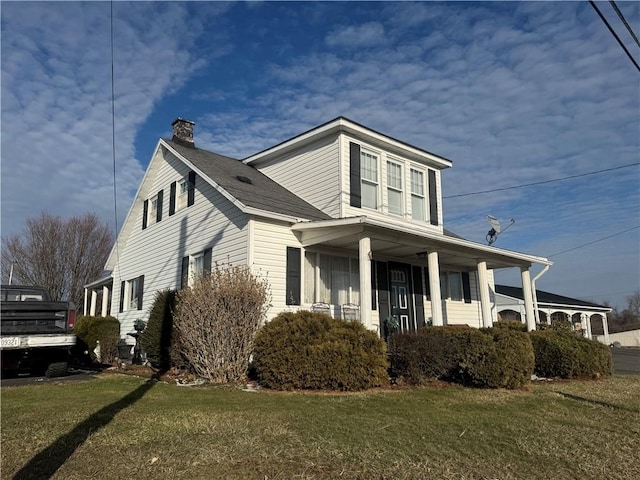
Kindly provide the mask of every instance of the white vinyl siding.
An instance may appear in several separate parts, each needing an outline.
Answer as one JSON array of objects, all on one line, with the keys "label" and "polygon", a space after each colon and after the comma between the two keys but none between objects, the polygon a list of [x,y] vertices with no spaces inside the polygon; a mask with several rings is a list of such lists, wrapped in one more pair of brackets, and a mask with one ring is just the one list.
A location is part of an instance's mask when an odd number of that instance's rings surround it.
[{"label": "white vinyl siding", "polygon": [[[212,187],[202,177],[196,180],[195,204],[163,219],[154,229],[142,230],[142,200],[136,202],[128,219],[133,222],[125,241],[120,242],[118,250],[118,262],[114,265],[113,278],[129,279],[145,274],[144,292],[142,311],[117,312],[120,298],[120,288],[114,288],[111,313],[120,320],[122,336],[133,331],[133,323],[137,318],[144,320],[158,290],[180,288],[183,257],[203,252],[207,248],[212,248],[212,263],[241,265],[247,262],[247,229],[248,217]],[[142,187],[148,192],[156,192],[181,179],[187,178],[190,168],[167,152],[153,158]]]},{"label": "white vinyl siding", "polygon": [[257,169],[293,193],[327,214],[336,217],[340,216],[341,181],[340,176],[340,159],[338,135],[330,138],[326,138],[277,159],[255,164]]},{"label": "white vinyl siding", "polygon": [[378,188],[379,184],[378,173],[378,156],[368,152],[361,151],[361,185],[362,207],[374,209],[378,209]]},{"label": "white vinyl siding", "polygon": [[404,203],[403,186],[404,182],[402,165],[396,162],[387,161],[387,193],[388,211],[393,214],[402,216],[404,212]]}]

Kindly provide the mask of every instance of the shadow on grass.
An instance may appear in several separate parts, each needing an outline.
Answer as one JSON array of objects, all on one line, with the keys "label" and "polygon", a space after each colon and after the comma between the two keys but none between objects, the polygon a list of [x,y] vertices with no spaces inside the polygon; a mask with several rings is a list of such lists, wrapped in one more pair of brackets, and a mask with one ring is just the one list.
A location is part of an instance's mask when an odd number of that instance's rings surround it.
[{"label": "shadow on grass", "polygon": [[38,453],[23,467],[16,474],[12,479],[16,480],[39,479],[48,479],[60,468],[75,451],[79,447],[92,435],[111,422],[117,413],[131,406],[145,395],[156,384],[156,378],[149,380],[119,400],[105,407],[94,413],[66,434],[61,436],[52,444]]},{"label": "shadow on grass", "polygon": [[578,401],[600,406],[613,409],[627,411],[633,413],[640,413],[640,410],[623,406],[617,405],[612,403],[596,400],[586,398],[559,391],[553,392],[566,398]]}]

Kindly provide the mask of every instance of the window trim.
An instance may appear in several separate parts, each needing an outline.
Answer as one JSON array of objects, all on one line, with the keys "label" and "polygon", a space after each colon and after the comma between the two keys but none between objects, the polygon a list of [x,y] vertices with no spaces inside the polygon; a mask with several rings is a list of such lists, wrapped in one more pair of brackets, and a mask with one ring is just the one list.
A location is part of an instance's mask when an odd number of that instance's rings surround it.
[{"label": "window trim", "polygon": [[[416,221],[427,222],[428,200],[426,191],[427,175],[426,169],[419,168],[410,164],[409,169],[409,181],[411,212],[411,219]],[[422,192],[421,194],[414,191],[413,172],[420,174],[422,181]],[[422,203],[422,218],[416,218],[413,205],[413,201],[414,197],[420,199]]]},{"label": "window trim", "polygon": [[[361,207],[373,210],[380,210],[381,200],[380,202],[381,186],[381,154],[368,149],[360,147],[360,161],[361,165],[360,169],[361,195]],[[364,161],[367,156],[375,158],[376,174],[376,181],[365,177],[365,161]],[[364,193],[365,189],[361,188],[366,185],[375,187],[375,207],[365,204],[365,197]]]},{"label": "window trim", "polygon": [[[405,191],[405,184],[404,169],[405,163],[391,158],[387,157],[386,162],[386,178],[387,200],[387,213],[398,216],[404,217],[407,210],[406,206]],[[399,175],[400,189],[397,188],[390,185],[390,165],[396,166],[400,168]],[[391,205],[389,191],[399,192],[400,196],[400,212],[395,212],[391,211]]]}]

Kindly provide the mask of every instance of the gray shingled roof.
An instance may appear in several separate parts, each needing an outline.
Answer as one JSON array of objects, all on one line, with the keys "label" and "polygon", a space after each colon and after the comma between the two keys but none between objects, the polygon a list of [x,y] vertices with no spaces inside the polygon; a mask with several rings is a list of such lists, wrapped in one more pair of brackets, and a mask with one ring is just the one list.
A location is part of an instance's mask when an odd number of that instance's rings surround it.
[{"label": "gray shingled roof", "polygon": [[[172,141],[165,140],[168,144],[203,173],[244,205],[269,212],[310,220],[325,220],[333,218],[302,199],[254,168],[235,159],[197,148],[186,147]],[[251,183],[242,182],[238,177],[249,179]]]},{"label": "gray shingled roof", "polygon": [[[537,299],[539,303],[550,304],[569,305],[576,306],[600,308],[607,308],[609,307],[582,300],[563,296],[536,289]],[[523,290],[521,287],[517,287],[501,285],[495,285],[495,289],[496,293],[508,296],[522,300],[524,299]]]}]

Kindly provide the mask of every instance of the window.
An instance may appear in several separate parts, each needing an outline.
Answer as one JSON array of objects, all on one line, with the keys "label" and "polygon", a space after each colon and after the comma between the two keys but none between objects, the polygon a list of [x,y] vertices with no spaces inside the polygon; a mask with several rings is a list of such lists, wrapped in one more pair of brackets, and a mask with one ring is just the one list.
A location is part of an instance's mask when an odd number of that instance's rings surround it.
[{"label": "window", "polygon": [[178,192],[176,210],[178,210],[187,206],[188,201],[189,183],[188,179],[185,178],[178,182]]},{"label": "window", "polygon": [[323,302],[335,305],[341,305],[349,303],[360,304],[359,283],[359,260],[355,258],[334,256],[312,252],[305,252],[305,303]]},{"label": "window", "polygon": [[463,301],[463,286],[462,273],[460,272],[448,271],[450,272],[441,272],[440,277],[441,294],[443,299],[447,298],[453,301]]},{"label": "window", "polygon": [[194,285],[197,279],[210,274],[212,267],[212,248],[208,248],[203,251],[183,257],[182,259],[180,288]]},{"label": "window", "polygon": [[378,177],[378,158],[376,155],[361,151],[361,184],[362,206],[373,209],[378,209],[378,186],[379,182]]},{"label": "window", "polygon": [[122,312],[126,310],[142,310],[144,285],[144,275],[127,281],[122,281],[121,285],[120,306],[119,311]]},{"label": "window", "polygon": [[159,206],[158,197],[157,195],[151,199],[150,202],[150,208],[149,208],[147,221],[148,225],[150,225],[156,223],[158,215],[158,208]]},{"label": "window", "polygon": [[202,276],[204,272],[204,252],[199,253],[190,257],[189,268],[189,286],[193,286],[196,280]]},{"label": "window", "polygon": [[424,221],[426,220],[425,191],[424,172],[412,168],[410,173],[411,175],[411,200],[412,218],[415,220]]},{"label": "window", "polygon": [[387,182],[388,212],[396,215],[403,215],[404,211],[403,186],[403,182],[402,165],[391,161],[387,161]]}]

